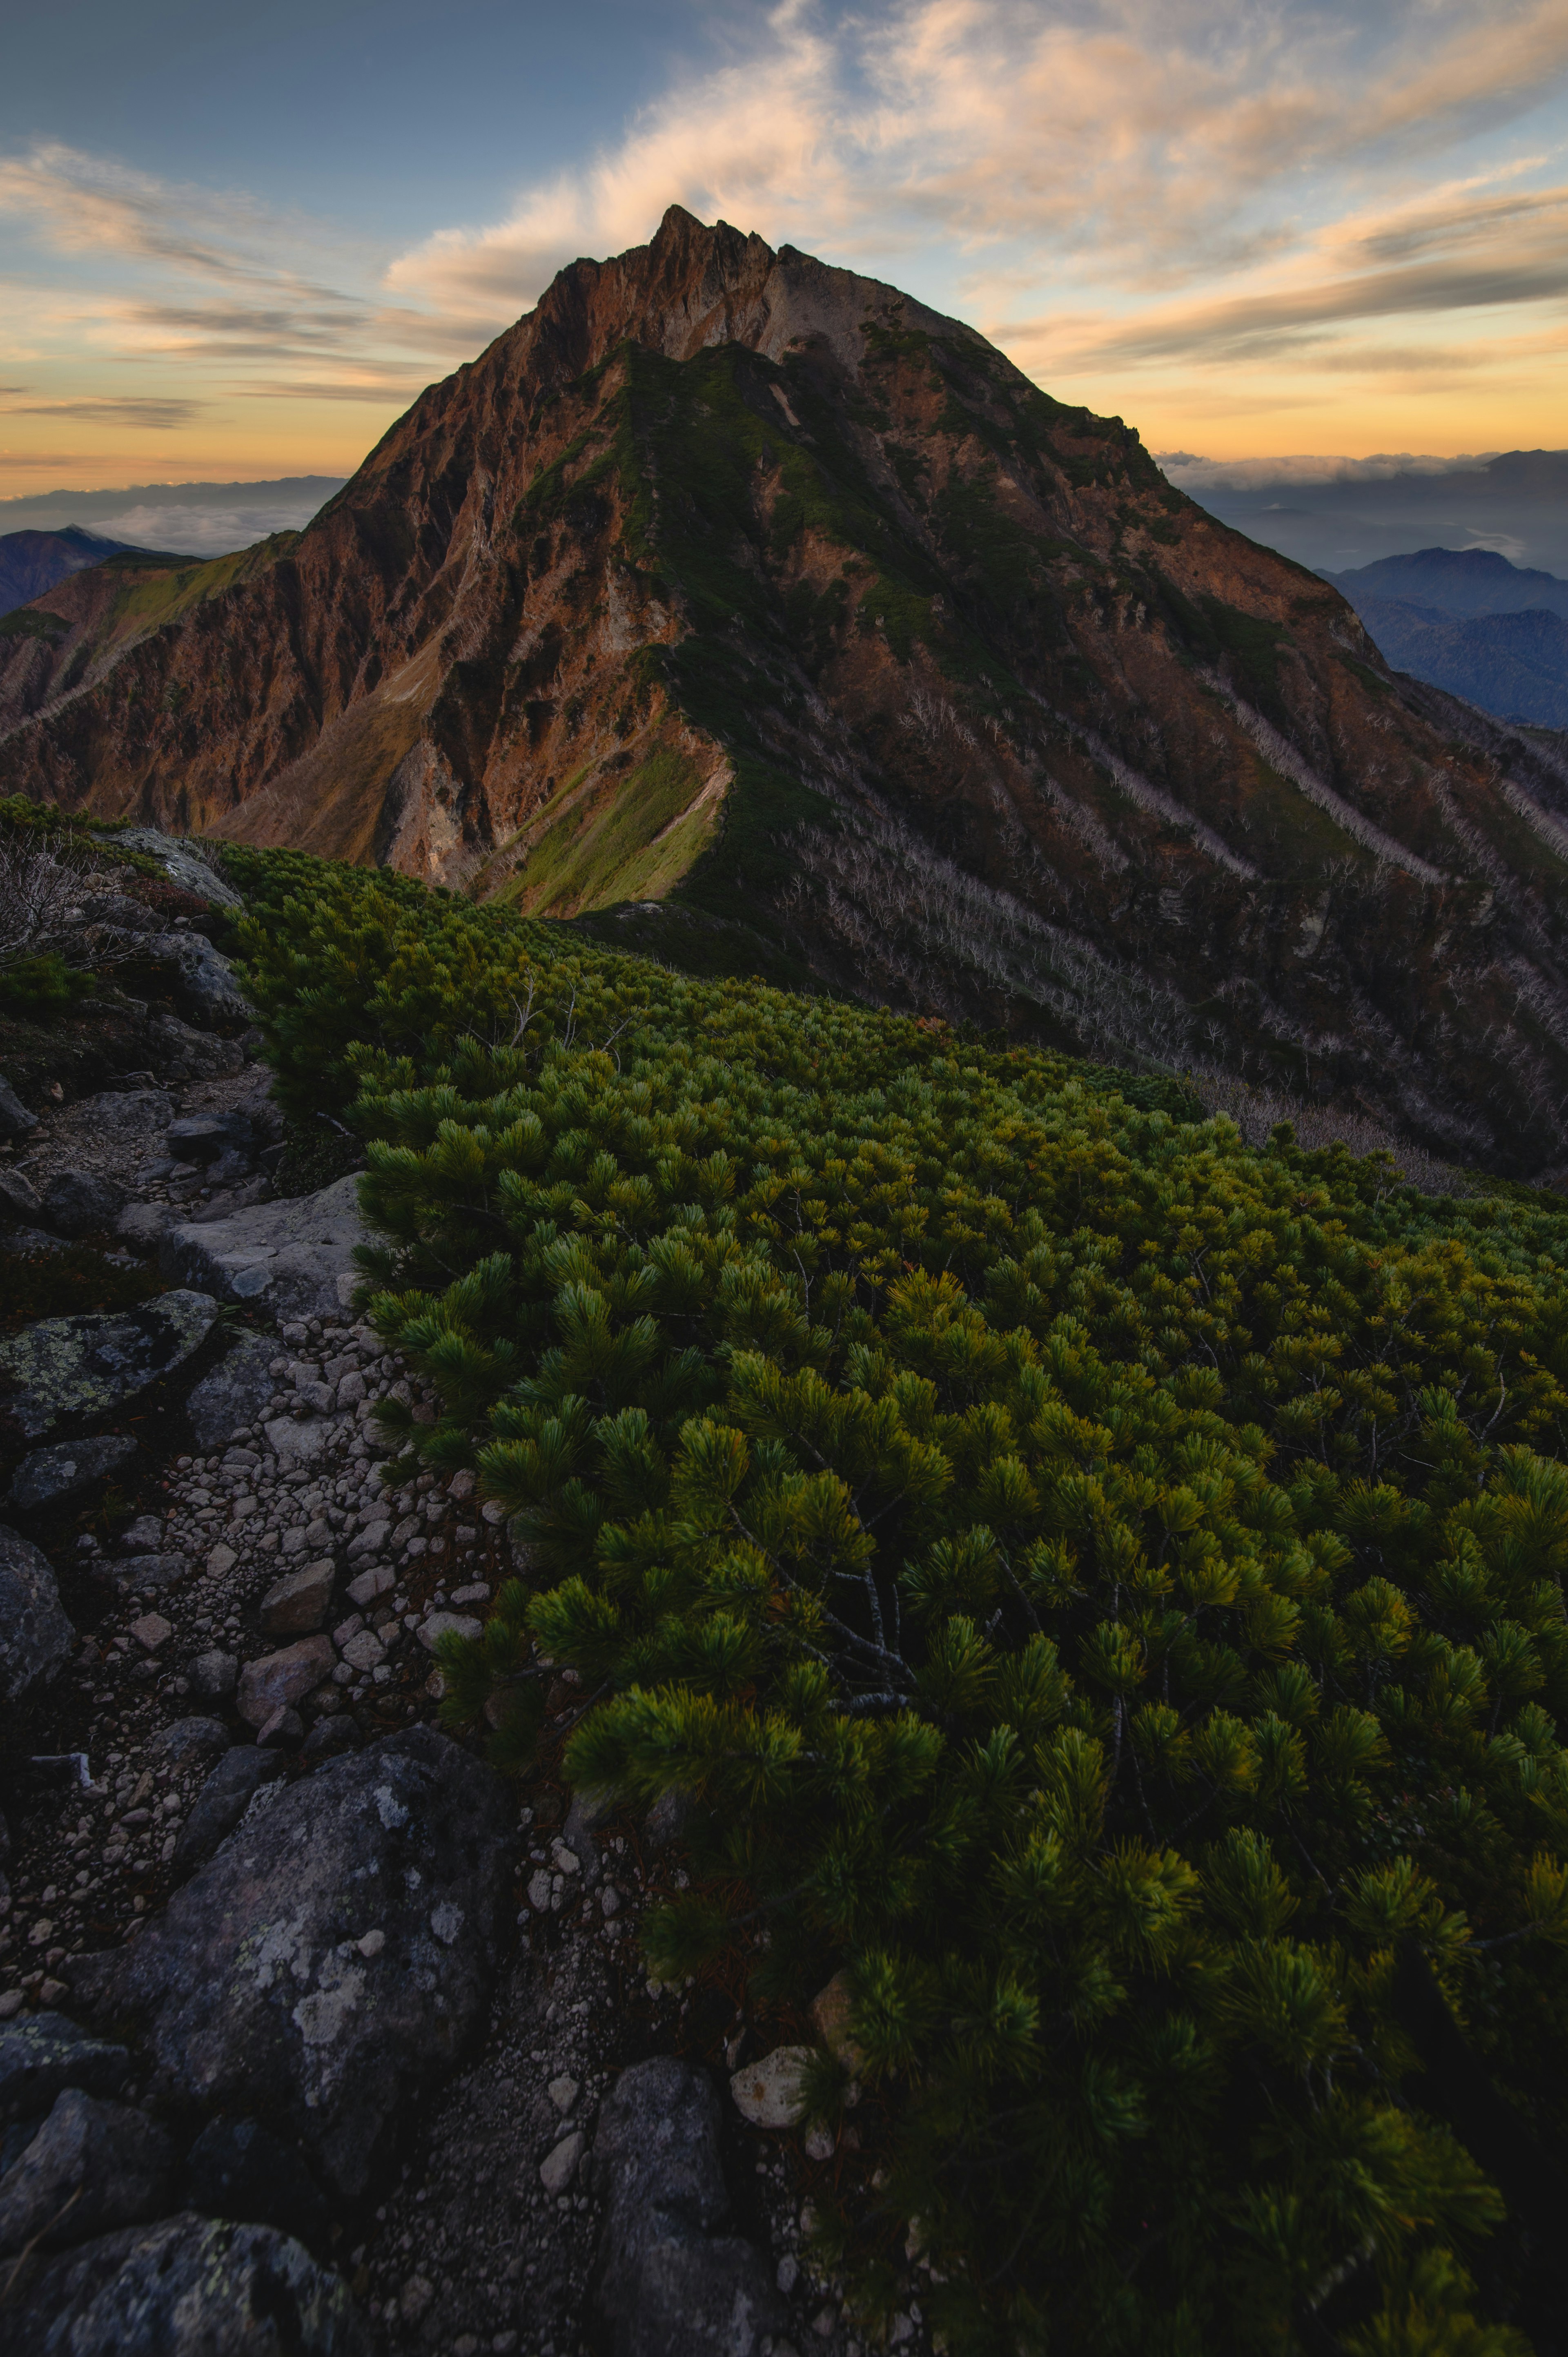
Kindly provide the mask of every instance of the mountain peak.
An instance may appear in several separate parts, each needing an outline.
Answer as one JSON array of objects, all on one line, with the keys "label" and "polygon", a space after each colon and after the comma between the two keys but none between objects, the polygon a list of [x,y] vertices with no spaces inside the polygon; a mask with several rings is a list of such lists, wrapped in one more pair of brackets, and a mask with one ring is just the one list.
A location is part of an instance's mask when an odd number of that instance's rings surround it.
[{"label": "mountain peak", "polygon": [[878,282],[673,207],[646,246],[564,269],[530,315],[409,411],[296,543],[257,550],[244,573],[169,589],[156,619],[51,592],[50,623],[0,642],[0,786],[401,869],[544,915],[591,922],[664,957],[733,960],[1119,1061],[1222,1064],[1259,1086],[1349,1093],[1456,1160],[1535,1170],[1568,1161],[1568,762],[1391,671],[1337,591],[1213,520],[1168,483],[1124,424],[1052,401],[975,332]]}]

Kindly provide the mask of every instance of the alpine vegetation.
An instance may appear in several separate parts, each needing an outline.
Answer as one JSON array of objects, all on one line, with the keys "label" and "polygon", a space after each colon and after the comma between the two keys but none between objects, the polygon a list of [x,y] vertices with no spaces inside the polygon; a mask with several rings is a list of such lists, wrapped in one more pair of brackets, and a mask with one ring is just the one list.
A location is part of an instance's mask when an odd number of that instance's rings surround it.
[{"label": "alpine vegetation", "polygon": [[439,1395],[435,1421],[387,1411],[405,1456],[445,1473],[468,1467],[510,1521],[518,1577],[499,1592],[481,1638],[445,1641],[446,1715],[518,1773],[536,1757],[542,1679],[570,1667],[583,1696],[565,1765],[579,1788],[689,1803],[690,1885],[650,1921],[650,1973],[742,1986],[795,2037],[824,1982],[846,1993],[803,2079],[806,2118],[841,2140],[814,2230],[874,2335],[908,2258],[928,2263],[927,2320],[954,2351],[1522,2354],[1556,2342],[1568,2081],[1567,1471],[1568,1211],[1517,1187],[1459,1201],[1414,1194],[1385,1159],[1300,1149],[1283,1127],[1257,1151],[1183,1088],[748,981],[697,981],[400,879],[242,850],[245,977],[291,1108],[349,1117],[366,1141],[365,1208],[385,1242],[361,1256],[374,1323]]}]

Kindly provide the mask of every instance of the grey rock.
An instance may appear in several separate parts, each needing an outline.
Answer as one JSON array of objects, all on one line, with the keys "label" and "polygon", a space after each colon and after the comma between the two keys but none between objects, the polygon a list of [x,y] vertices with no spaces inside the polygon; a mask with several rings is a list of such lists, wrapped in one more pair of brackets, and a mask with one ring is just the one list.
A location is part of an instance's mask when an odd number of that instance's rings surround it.
[{"label": "grey rock", "polygon": [[0,1221],[36,1223],[42,1215],[42,1200],[24,1172],[0,1165]]},{"label": "grey rock", "polygon": [[143,1595],[167,1589],[180,1584],[190,1574],[190,1559],[181,1552],[136,1554],[119,1563],[103,1566],[121,1593]]},{"label": "grey rock", "polygon": [[253,1426],[274,1397],[278,1384],[268,1370],[276,1351],[275,1340],[248,1334],[236,1341],[218,1365],[194,1386],[186,1402],[186,1411],[199,1452],[208,1455],[229,1441],[235,1432]]},{"label": "grey rock", "polygon": [[113,1235],[133,1251],[148,1255],[155,1254],[163,1236],[178,1219],[178,1212],[167,1203],[132,1201],[120,1211],[113,1222]]},{"label": "grey rock", "polygon": [[188,893],[212,907],[239,912],[244,905],[240,894],[188,841],[168,835],[151,826],[117,827],[108,838],[113,848],[143,853],[157,861],[168,880]]},{"label": "grey rock", "polygon": [[12,2346],[32,2357],[368,2357],[369,2338],[342,2278],[313,2259],[303,2244],[268,2226],[217,2221],[182,2212],[154,2225],[125,2228],[49,2260],[27,2278],[5,2319]]},{"label": "grey rock", "polygon": [[9,1257],[30,1256],[66,1250],[65,1241],[43,1230],[27,1227],[16,1227],[0,1232],[0,1254]]},{"label": "grey rock", "polygon": [[205,1754],[215,1758],[229,1752],[232,1739],[227,1727],[220,1721],[208,1717],[191,1716],[177,1720],[166,1729],[158,1742],[165,1760],[175,1766]]},{"label": "grey rock", "polygon": [[0,1526],[0,1699],[12,1704],[37,1686],[52,1680],[70,1655],[75,1634],[61,1605],[52,1568],[39,1549],[8,1527]]},{"label": "grey rock", "polygon": [[201,2214],[273,2226],[319,2252],[329,2241],[332,2221],[328,2207],[300,2153],[254,2120],[220,2118],[209,2123],[193,2144],[186,2163],[185,2205]]},{"label": "grey rock", "polygon": [[229,961],[201,934],[192,931],[164,933],[148,943],[145,953],[173,964],[177,977],[177,992],[183,1012],[202,1028],[249,1023],[253,1012],[237,985]]},{"label": "grey rock", "polygon": [[117,1544],[122,1553],[160,1553],[165,1534],[165,1524],[161,1518],[149,1514],[136,1516],[120,1534]]},{"label": "grey rock", "polygon": [[677,1788],[671,1788],[660,1796],[650,1808],[644,1821],[643,1835],[646,1846],[657,1853],[686,1838],[695,1813],[693,1803],[690,1795]]},{"label": "grey rock", "polygon": [[159,1268],[171,1282],[202,1286],[225,1301],[255,1301],[279,1322],[339,1316],[359,1280],[351,1254],[370,1235],[358,1208],[357,1181],[350,1174],[312,1196],[249,1207],[222,1221],[183,1224],[169,1231],[159,1249]]},{"label": "grey rock", "polygon": [[256,1732],[255,1741],[257,1748],[280,1753],[294,1753],[301,1749],[305,1736],[304,1723],[297,1711],[288,1706],[281,1706],[272,1713]]},{"label": "grey rock", "polygon": [[215,1163],[231,1146],[250,1144],[251,1123],[245,1114],[200,1114],[174,1120],[166,1130],[166,1142],[174,1158],[204,1166]]},{"label": "grey rock", "polygon": [[16,2253],[30,2244],[43,2250],[58,2249],[155,2217],[166,2203],[173,2154],[168,2136],[142,2113],[122,2104],[102,2102],[74,2088],[60,2093],[46,2121],[0,2182],[0,2252]]},{"label": "grey rock", "polygon": [[284,1761],[279,1755],[248,1744],[231,1748],[219,1760],[199,1792],[177,1841],[173,1864],[176,1878],[186,1879],[204,1864],[243,1817],[257,1790],[284,1773]]},{"label": "grey rock", "polygon": [[161,1012],[148,1017],[145,1033],[150,1053],[168,1077],[178,1080],[204,1080],[236,1075],[244,1068],[244,1051],[237,1041],[212,1033],[197,1030],[174,1015]]},{"label": "grey rock", "polygon": [[598,1788],[585,1788],[575,1793],[562,1830],[561,1838],[578,1858],[585,1888],[596,1888],[601,1880],[603,1870],[597,1844],[594,1837],[594,1828],[607,1819],[615,1807],[614,1796]]},{"label": "grey rock", "polygon": [[7,1501],[15,1512],[35,1512],[86,1495],[100,1483],[129,1464],[137,1455],[137,1442],[131,1436],[108,1436],[59,1444],[30,1452],[13,1472]]},{"label": "grey rock", "polygon": [[724,2231],[731,2213],[720,2154],[721,2106],[712,2082],[685,2062],[666,2055],[625,2070],[601,2109],[593,2153],[593,2183],[606,2211],[591,2298],[615,2357],[694,2357],[702,2352],[754,2357],[766,2337],[782,2332],[789,2320],[768,2264],[756,2245]]},{"label": "grey rock", "polygon": [[0,2025],[0,2124],[39,2117],[48,2112],[60,2093],[70,2087],[105,2100],[117,2095],[128,2074],[131,2061],[125,2047],[95,2037],[63,2014],[49,2012]]},{"label": "grey rock", "polygon": [[4,1077],[0,1075],[0,1139],[13,1139],[25,1135],[37,1126],[38,1117],[30,1113]]},{"label": "grey rock", "polygon": [[192,1694],[199,1699],[210,1701],[222,1699],[235,1692],[239,1672],[238,1657],[214,1647],[195,1657],[187,1673]]},{"label": "grey rock", "polygon": [[0,1372],[17,1387],[3,1403],[14,1428],[27,1440],[44,1439],[63,1425],[99,1423],[140,1396],[187,1361],[200,1348],[218,1316],[219,1303],[209,1295],[187,1289],[171,1292],[124,1312],[40,1320],[0,1340]]},{"label": "grey rock", "polygon": [[357,2199],[389,2157],[402,2113],[449,2072],[487,2006],[509,1892],[512,1838],[510,1801],[499,1779],[458,1746],[419,1725],[351,1756],[330,1761],[249,1813],[236,1834],[125,1952],[103,2000],[110,2014],[140,2021],[162,2090],[201,2109],[244,2106],[295,2136],[330,2188]]},{"label": "grey rock", "polygon": [[110,1229],[128,1199],[128,1189],[115,1179],[84,1170],[70,1168],[59,1171],[49,1179],[43,1197],[46,1219],[56,1232],[72,1241]]}]

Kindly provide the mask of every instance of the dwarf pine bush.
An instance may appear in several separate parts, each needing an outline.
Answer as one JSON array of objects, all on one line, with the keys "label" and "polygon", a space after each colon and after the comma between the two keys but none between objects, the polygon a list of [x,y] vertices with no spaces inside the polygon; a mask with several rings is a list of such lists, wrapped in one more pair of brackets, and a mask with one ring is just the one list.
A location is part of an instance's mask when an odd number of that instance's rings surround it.
[{"label": "dwarf pine bush", "polygon": [[853,1993],[853,2045],[810,2075],[817,2114],[853,2113],[863,2151],[815,2193],[822,2244],[874,2326],[907,2247],[931,2264],[928,2315],[955,2350],[1502,2356],[1555,2346],[1568,2086],[1568,1641],[1562,1587],[1568,1553],[1568,1217],[1542,1199],[1434,1203],[1342,1151],[1251,1150],[1172,1086],[963,1044],[941,1028],[739,984],[701,984],[392,881],[246,853],[248,975],[292,1102],[354,1105],[367,1144],[375,1322],[439,1391],[440,1420],[401,1432],[429,1466],[476,1466],[531,1568],[501,1592],[481,1641],[448,1649],[449,1713],[522,1763],[538,1731],[537,1654],[576,1668],[590,1703],[566,1754],[571,1777],[644,1803],[675,1788],[697,1803],[692,1886],[648,1926],[650,1967],[668,1980],[744,1965],[758,2003],[798,2007],[841,1967]]}]

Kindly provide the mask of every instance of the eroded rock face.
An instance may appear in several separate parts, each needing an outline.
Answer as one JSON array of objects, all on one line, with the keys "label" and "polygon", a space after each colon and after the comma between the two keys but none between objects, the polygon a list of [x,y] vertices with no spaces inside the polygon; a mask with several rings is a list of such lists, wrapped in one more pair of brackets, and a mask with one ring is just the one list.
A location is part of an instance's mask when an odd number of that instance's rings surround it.
[{"label": "eroded rock face", "polygon": [[175,1291],[121,1313],[40,1320],[0,1340],[0,1370],[16,1387],[0,1405],[13,1428],[27,1440],[39,1440],[70,1425],[88,1426],[115,1413],[189,1360],[201,1346],[218,1316],[219,1303],[210,1295],[188,1289]]},{"label": "eroded rock face", "polygon": [[419,1726],[255,1801],[237,1833],[125,1953],[108,1983],[99,2011],[140,2025],[163,2088],[201,2109],[251,2110],[290,2128],[331,2187],[356,2198],[389,2154],[399,2115],[448,2071],[484,2006],[494,1973],[510,1865],[509,1807],[500,1781],[453,1742]]},{"label": "eroded rock face", "polygon": [[603,2107],[593,2149],[594,2182],[607,2207],[593,2305],[617,2357],[694,2357],[701,2351],[746,2357],[788,2325],[789,2316],[762,2253],[746,2240],[723,2232],[731,2212],[720,2156],[720,2104],[707,2076],[673,2057],[658,2057],[625,2071]]},{"label": "eroded rock face", "polygon": [[16,1532],[0,1525],[0,1700],[11,1703],[54,1677],[71,1652],[75,1633],[60,1602],[53,1572],[41,1551]]},{"label": "eroded rock face", "polygon": [[208,1288],[220,1300],[255,1302],[279,1322],[341,1315],[358,1279],[352,1258],[353,1249],[370,1239],[359,1210],[356,1180],[351,1174],[312,1196],[252,1207],[221,1221],[175,1227],[164,1237],[159,1249],[159,1271],[171,1280]]},{"label": "eroded rock face", "polygon": [[32,2357],[368,2357],[369,2340],[342,2278],[316,2263],[302,2244],[269,2227],[217,2221],[181,2212],[153,2226],[132,2227],[97,2239],[48,2263],[23,2281],[20,2298],[5,2315],[8,2344]]}]

